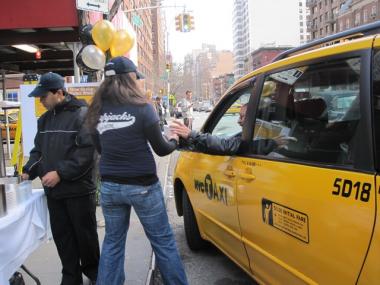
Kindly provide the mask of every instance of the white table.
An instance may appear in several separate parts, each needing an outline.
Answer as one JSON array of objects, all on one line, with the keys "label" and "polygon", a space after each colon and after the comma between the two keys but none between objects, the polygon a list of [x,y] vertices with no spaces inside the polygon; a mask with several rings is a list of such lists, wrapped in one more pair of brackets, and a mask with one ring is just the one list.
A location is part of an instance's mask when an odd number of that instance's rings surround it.
[{"label": "white table", "polygon": [[31,198],[14,208],[9,210],[7,215],[0,219],[0,285],[9,284],[9,280],[15,271],[17,271],[30,254],[35,250],[51,236],[49,217],[45,196],[43,190],[39,189],[34,189]]}]

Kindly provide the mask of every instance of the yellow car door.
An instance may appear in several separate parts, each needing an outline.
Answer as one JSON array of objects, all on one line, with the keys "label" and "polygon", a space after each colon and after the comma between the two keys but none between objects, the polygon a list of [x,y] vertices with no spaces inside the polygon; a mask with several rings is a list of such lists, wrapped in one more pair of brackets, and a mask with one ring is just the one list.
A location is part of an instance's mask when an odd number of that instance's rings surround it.
[{"label": "yellow car door", "polygon": [[249,155],[237,159],[234,163],[237,180],[237,201],[242,235],[250,260],[251,269],[258,280],[267,284],[355,284],[361,271],[371,239],[376,213],[376,190],[374,182],[373,155],[371,148],[371,112],[366,105],[370,80],[364,71],[369,62],[370,53],[365,51],[347,55],[347,58],[339,57],[267,74],[264,78],[263,91],[259,93],[253,139]]},{"label": "yellow car door", "polygon": [[[202,236],[216,245],[227,255],[244,269],[250,273],[250,269],[247,254],[241,239],[241,235],[236,200],[236,176],[234,168],[233,170],[234,157],[227,155],[212,155],[196,152],[186,152],[182,153],[177,163],[176,172],[184,183],[185,188],[192,205],[196,217],[199,230]],[[227,109],[223,114],[218,114],[211,131],[212,135],[227,136],[241,135],[241,127],[238,123],[239,119],[239,112],[231,114]],[[229,106],[236,102],[247,103],[252,91],[252,87],[241,90],[237,90],[232,101],[227,99]],[[185,231],[186,229],[186,219],[185,221]]]}]

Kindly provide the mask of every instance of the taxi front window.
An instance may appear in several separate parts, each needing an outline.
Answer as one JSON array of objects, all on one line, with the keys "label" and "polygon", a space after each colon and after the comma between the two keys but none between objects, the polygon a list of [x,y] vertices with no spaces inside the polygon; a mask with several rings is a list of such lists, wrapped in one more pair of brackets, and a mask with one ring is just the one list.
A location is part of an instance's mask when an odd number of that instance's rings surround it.
[{"label": "taxi front window", "polygon": [[239,123],[239,119],[241,115],[241,108],[247,104],[251,95],[252,89],[254,87],[249,87],[241,92],[237,99],[232,103],[224,114],[220,119],[212,132],[213,135],[224,137],[229,137],[233,136],[240,135],[242,131],[242,127]]}]

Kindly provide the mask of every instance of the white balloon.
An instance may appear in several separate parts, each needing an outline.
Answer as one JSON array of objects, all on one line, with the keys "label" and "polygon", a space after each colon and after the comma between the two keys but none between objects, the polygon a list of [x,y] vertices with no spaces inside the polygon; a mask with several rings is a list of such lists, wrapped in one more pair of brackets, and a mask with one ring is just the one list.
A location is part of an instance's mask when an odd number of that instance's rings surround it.
[{"label": "white balloon", "polygon": [[85,65],[90,68],[95,70],[99,70],[104,68],[106,60],[105,54],[104,53],[101,49],[94,45],[87,45],[82,51],[82,60]]}]

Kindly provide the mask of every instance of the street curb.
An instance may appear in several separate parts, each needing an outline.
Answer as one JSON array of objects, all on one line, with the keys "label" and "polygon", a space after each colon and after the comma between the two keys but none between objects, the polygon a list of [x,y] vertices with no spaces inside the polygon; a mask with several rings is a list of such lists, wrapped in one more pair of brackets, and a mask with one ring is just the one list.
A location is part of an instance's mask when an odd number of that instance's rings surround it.
[{"label": "street curb", "polygon": [[[156,269],[155,255],[153,251],[153,249],[151,253],[151,258],[150,265],[145,285],[154,285],[154,273]],[[165,205],[167,205],[167,201],[168,199],[166,191],[167,191],[167,182],[169,167],[171,160],[171,153],[168,157],[168,161],[164,177],[164,183],[163,190]]]}]

